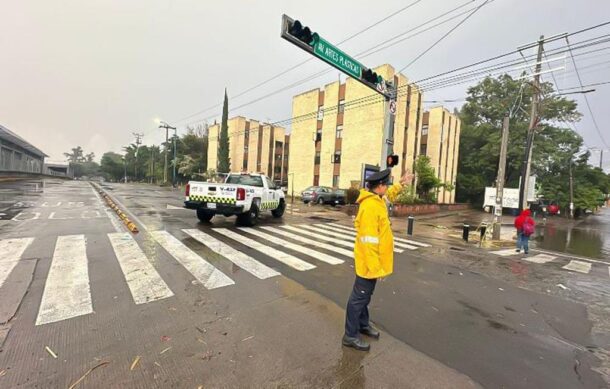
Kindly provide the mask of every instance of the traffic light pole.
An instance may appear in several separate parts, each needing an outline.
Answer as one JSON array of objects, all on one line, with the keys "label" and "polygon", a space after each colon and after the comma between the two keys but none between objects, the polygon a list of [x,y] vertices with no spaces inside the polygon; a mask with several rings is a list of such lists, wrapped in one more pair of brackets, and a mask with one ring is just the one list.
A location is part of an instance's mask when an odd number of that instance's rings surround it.
[{"label": "traffic light pole", "polygon": [[395,112],[393,112],[392,103],[395,108],[395,102],[396,90],[392,82],[388,82],[386,85],[388,90],[388,94],[392,97],[385,97],[384,106],[384,123],[382,144],[380,169],[383,170],[387,168],[387,164],[388,156],[393,153],[393,147],[394,139],[393,141],[395,118]]}]

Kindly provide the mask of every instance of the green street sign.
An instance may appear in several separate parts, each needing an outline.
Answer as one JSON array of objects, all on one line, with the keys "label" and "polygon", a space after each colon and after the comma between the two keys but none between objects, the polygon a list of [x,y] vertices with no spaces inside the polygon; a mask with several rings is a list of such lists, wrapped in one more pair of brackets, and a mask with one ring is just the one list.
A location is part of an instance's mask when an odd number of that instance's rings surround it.
[{"label": "green street sign", "polygon": [[363,66],[358,62],[330,43],[322,38],[318,34],[314,34],[313,39],[313,46],[315,55],[338,68],[344,72],[356,78],[360,78],[361,76]]}]

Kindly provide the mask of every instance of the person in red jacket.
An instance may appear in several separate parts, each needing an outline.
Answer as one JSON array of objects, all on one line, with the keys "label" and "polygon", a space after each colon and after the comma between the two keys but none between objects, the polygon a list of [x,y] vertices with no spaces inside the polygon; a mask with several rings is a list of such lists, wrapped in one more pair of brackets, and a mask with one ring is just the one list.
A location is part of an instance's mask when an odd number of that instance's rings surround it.
[{"label": "person in red jacket", "polygon": [[517,243],[516,252],[519,253],[523,247],[523,249],[525,254],[528,254],[529,248],[529,237],[533,234],[535,226],[535,222],[531,217],[531,211],[528,209],[524,209],[521,213],[514,221],[514,225],[517,230]]}]

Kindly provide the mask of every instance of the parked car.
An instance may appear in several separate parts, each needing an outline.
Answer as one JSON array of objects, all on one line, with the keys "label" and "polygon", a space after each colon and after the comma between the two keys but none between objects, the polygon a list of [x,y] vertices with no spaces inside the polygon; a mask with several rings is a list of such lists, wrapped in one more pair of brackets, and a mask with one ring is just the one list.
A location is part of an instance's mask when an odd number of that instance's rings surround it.
[{"label": "parked car", "polygon": [[329,187],[319,186],[311,186],[303,191],[301,194],[303,202],[306,204],[310,202],[321,204],[330,204],[334,205],[339,204],[345,204],[345,192],[340,190],[336,190],[336,191]]},{"label": "parked car", "polygon": [[560,215],[560,207],[556,201],[551,201],[544,199],[538,199],[537,201],[530,204],[530,208],[533,212],[540,213],[544,215]]}]

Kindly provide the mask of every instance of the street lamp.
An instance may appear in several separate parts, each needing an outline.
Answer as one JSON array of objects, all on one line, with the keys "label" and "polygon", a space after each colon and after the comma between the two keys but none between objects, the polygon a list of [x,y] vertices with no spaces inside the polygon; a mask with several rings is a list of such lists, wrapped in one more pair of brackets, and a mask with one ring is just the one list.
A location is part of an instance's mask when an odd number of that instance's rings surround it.
[{"label": "street lamp", "polygon": [[574,155],[570,158],[569,165],[569,178],[570,200],[569,208],[570,212],[570,218],[574,219],[574,207],[573,180],[573,170],[572,168],[574,159],[575,159],[583,155],[588,152],[588,149],[586,149]]}]

